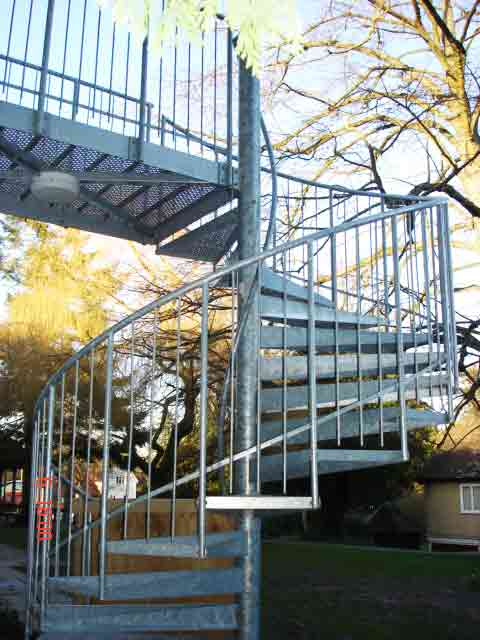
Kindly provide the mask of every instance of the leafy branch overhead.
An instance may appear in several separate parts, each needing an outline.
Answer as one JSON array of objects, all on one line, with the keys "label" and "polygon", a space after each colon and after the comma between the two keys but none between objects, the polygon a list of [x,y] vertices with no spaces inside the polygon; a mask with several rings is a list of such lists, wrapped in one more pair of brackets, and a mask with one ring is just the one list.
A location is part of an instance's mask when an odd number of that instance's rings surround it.
[{"label": "leafy branch overhead", "polygon": [[300,47],[300,30],[295,0],[230,0],[226,2],[219,0],[147,0],[97,0],[99,5],[113,10],[113,17],[116,22],[127,24],[131,31],[143,38],[148,35],[150,43],[154,50],[160,50],[164,43],[175,40],[179,32],[196,44],[201,44],[201,32],[213,29],[215,18],[220,17],[237,36],[236,49],[238,54],[255,74],[259,74],[262,64],[262,53],[265,46],[282,41],[287,45],[292,53],[298,52]]},{"label": "leafy branch overhead", "polygon": [[[406,2],[392,2],[384,0],[346,0],[318,8],[317,14],[305,32],[302,53],[293,55],[279,47],[270,65],[277,78],[276,93],[277,106],[284,105],[299,114],[297,127],[279,137],[276,147],[286,157],[299,156],[315,160],[316,177],[333,170],[369,175],[379,189],[376,162],[392,162],[403,146],[420,150],[415,162],[423,165],[417,175],[409,180],[411,191],[416,194],[446,193],[473,216],[480,217],[478,194],[478,172],[480,165],[478,122],[480,114],[480,85],[478,79],[478,47],[480,32],[480,2],[413,0]],[[329,68],[330,85],[309,83],[321,63]]]}]

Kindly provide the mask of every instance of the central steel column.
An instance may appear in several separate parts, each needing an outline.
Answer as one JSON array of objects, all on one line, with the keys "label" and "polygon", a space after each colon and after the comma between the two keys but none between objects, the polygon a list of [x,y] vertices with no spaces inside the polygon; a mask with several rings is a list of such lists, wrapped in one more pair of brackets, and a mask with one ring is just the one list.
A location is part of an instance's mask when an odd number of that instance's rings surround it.
[{"label": "central steel column", "polygon": [[[244,259],[258,254],[260,249],[260,101],[259,82],[240,60],[239,96],[239,258]],[[239,299],[240,327],[246,314],[238,349],[237,410],[235,441],[237,451],[245,450],[256,443],[256,415],[257,359],[259,352],[258,289],[257,265],[241,270],[239,281]],[[245,640],[258,640],[260,636],[260,562],[261,556],[259,520],[255,519],[253,511],[241,511],[239,525],[246,539],[246,554],[242,561],[244,576],[243,592],[240,605],[240,639]],[[249,461],[245,460],[237,464],[235,471],[235,494],[246,495],[255,493],[255,484],[249,473]]]}]

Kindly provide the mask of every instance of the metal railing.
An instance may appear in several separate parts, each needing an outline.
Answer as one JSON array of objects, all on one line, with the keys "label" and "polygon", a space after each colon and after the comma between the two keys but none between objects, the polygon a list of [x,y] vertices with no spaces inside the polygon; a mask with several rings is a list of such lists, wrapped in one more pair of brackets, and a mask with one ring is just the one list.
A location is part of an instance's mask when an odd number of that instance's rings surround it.
[{"label": "metal railing", "polygon": [[[451,414],[452,390],[456,380],[454,315],[447,208],[444,200],[432,200],[388,210],[381,195],[377,213],[363,215],[291,241],[209,275],[155,301],[108,329],[67,361],[49,381],[36,406],[33,451],[27,594],[29,622],[37,608],[41,618],[48,604],[47,579],[49,575],[71,575],[73,570],[99,576],[99,598],[103,597],[105,586],[108,520],[121,517],[123,538],[129,537],[129,511],[133,504],[145,503],[144,539],[152,536],[151,501],[162,494],[171,500],[171,538],[176,536],[176,506],[180,493],[198,499],[198,546],[201,557],[205,552],[206,494],[219,491],[215,484],[219,472],[226,474],[230,493],[233,489],[237,462],[249,458],[259,496],[274,455],[282,455],[281,471],[277,476],[280,493],[288,494],[291,446],[303,442],[308,455],[313,499],[322,451],[318,442],[331,441],[338,450],[390,451],[387,447],[398,447],[399,460],[408,458],[406,408],[409,403],[423,404],[424,398],[437,396]],[[245,450],[235,450],[236,363],[235,352],[240,326],[236,280],[242,268],[257,264],[261,290],[271,269],[283,278],[284,288],[275,304],[269,302],[257,311],[262,335],[271,330],[281,335],[281,343],[270,347],[265,341],[258,356],[257,444]],[[304,288],[305,328],[307,339],[296,344],[295,323],[291,326],[287,283],[295,272]],[[118,507],[108,499],[111,468],[121,467],[129,478],[134,469],[139,482],[139,497],[133,502],[128,499],[128,483]],[[394,342],[394,360],[385,360],[380,347],[374,356],[376,373],[362,369],[365,332],[373,332],[379,345],[387,337]],[[333,335],[327,384],[319,386],[319,325],[326,322]],[[355,370],[345,373],[339,365],[343,352],[340,337],[344,329],[352,332]],[[223,420],[217,424],[227,362],[231,362],[228,408]],[[51,535],[40,539],[36,530],[44,509],[55,517]],[[399,411],[393,446],[384,415],[393,402]],[[378,429],[366,429],[366,411],[373,406],[379,412]],[[92,531],[99,529],[98,566],[92,562]],[[303,373],[296,372],[292,357],[304,355]],[[359,428],[353,433],[345,426],[355,413]],[[317,309],[327,309],[328,319],[315,320]],[[80,569],[72,563],[74,552],[81,557]],[[276,431],[269,421],[269,414],[278,417]],[[278,366],[273,373],[268,369],[275,355]],[[300,417],[295,413],[299,406],[306,407]],[[219,438],[224,441],[223,449],[216,446]]]},{"label": "metal railing", "polygon": [[[111,9],[100,8],[96,0],[6,0],[2,5],[3,19],[0,26],[0,100],[27,107],[37,112],[36,125],[41,130],[44,114],[48,113],[126,135],[138,139],[139,143],[152,142],[215,160],[218,155],[211,149],[221,142],[231,153],[236,118],[233,98],[235,90],[231,36],[223,21],[218,18],[212,32],[204,33],[198,46],[190,43],[179,34],[171,46],[165,45],[161,52],[150,45],[149,33],[143,42],[130,33],[126,25],[114,24]],[[179,135],[176,128],[169,127],[169,121],[178,122],[188,132],[196,132],[194,137]]]}]

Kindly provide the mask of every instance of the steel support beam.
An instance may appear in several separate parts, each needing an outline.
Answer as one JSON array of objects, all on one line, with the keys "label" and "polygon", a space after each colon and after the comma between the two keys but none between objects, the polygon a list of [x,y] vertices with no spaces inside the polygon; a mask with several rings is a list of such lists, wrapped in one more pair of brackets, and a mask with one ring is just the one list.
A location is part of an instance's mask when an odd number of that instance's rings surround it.
[{"label": "steel support beam", "polygon": [[[239,227],[239,256],[240,260],[256,255],[260,249],[259,233],[260,203],[260,104],[259,83],[240,60],[239,95]],[[237,415],[235,441],[236,450],[241,451],[255,445],[256,433],[257,355],[259,351],[259,296],[256,264],[241,270],[239,280],[239,300],[240,324],[243,328],[238,347]],[[240,511],[240,527],[245,536],[247,553],[242,560],[244,586],[241,598],[239,631],[241,640],[259,640],[260,633],[260,525],[252,510]],[[250,495],[255,493],[254,479],[249,475],[249,463],[246,459],[237,464],[235,472],[235,493],[239,495]]]}]

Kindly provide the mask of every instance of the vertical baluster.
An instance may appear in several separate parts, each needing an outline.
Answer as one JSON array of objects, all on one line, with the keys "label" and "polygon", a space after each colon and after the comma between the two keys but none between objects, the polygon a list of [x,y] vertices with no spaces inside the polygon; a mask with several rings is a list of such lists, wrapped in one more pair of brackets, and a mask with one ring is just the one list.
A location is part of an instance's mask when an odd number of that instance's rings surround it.
[{"label": "vertical baluster", "polygon": [[379,422],[380,446],[384,448],[384,416],[383,383],[383,373],[382,360],[383,362],[382,334],[380,330],[381,325],[380,322],[381,302],[379,278],[379,262],[380,258],[379,253],[378,222],[374,222],[375,228],[374,234],[375,242],[375,296],[377,308],[377,358],[378,380],[379,404]]},{"label": "vertical baluster", "polygon": [[177,45],[178,33],[178,27],[176,27],[175,35],[174,50],[173,80],[173,109],[172,116],[173,124],[172,131],[173,141],[173,145],[175,149],[177,148],[176,123],[176,113],[177,91],[177,67],[178,49]]},{"label": "vertical baluster", "polygon": [[[80,103],[80,89],[82,77],[83,65],[83,58],[85,43],[86,20],[87,10],[87,0],[84,0],[83,11],[82,23],[81,34],[81,41],[79,63],[78,77],[78,81],[76,84],[76,88],[78,93],[77,104],[78,106]],[[78,113],[79,105],[76,110],[74,107],[73,111],[74,119]],[[74,97],[74,102],[76,101]]]},{"label": "vertical baluster", "polygon": [[134,394],[134,379],[135,367],[134,363],[135,347],[135,322],[131,322],[130,352],[130,396],[129,423],[128,446],[127,471],[127,479],[125,491],[124,502],[123,536],[125,540],[128,535],[128,523],[129,501],[128,495],[129,493],[132,457],[134,422],[134,403],[135,399]]},{"label": "vertical baluster", "polygon": [[[385,321],[385,329],[387,333],[389,330],[389,318],[390,314],[389,305],[389,292],[388,269],[388,259],[387,252],[388,254],[387,243],[386,220],[382,219],[381,225],[382,233],[382,246],[383,268],[384,292]],[[384,213],[385,209],[385,199],[382,195],[381,202],[381,212]]]},{"label": "vertical baluster", "polygon": [[[162,112],[163,83],[163,55],[160,59],[159,72],[159,85],[158,108],[158,120],[157,124],[160,131],[161,144],[164,145],[164,125],[165,125]],[[165,0],[162,0],[162,15],[165,9]]]},{"label": "vertical baluster", "polygon": [[309,403],[310,423],[311,431],[310,435],[311,445],[311,481],[312,503],[312,508],[318,508],[319,504],[318,478],[317,465],[317,411],[316,388],[316,355],[315,332],[315,311],[313,262],[314,258],[312,241],[308,241],[308,365]]},{"label": "vertical baluster", "polygon": [[91,555],[92,547],[92,513],[89,512],[87,515],[87,542],[86,565],[86,570],[85,575],[90,577],[91,573],[91,561],[92,553]]},{"label": "vertical baluster", "polygon": [[199,472],[199,499],[198,528],[199,556],[203,559],[206,555],[205,535],[206,533],[206,455],[208,428],[208,320],[208,313],[209,291],[208,282],[202,286],[202,303],[200,356],[201,360],[200,383],[200,449]]},{"label": "vertical baluster", "polygon": [[125,77],[124,100],[123,125],[122,134],[125,135],[125,131],[127,114],[127,98],[128,94],[129,72],[130,58],[131,38],[130,31],[127,36],[127,45],[126,66]]},{"label": "vertical baluster", "polygon": [[429,380],[430,382],[430,397],[433,397],[432,373],[433,355],[432,324],[431,295],[430,275],[429,266],[429,255],[431,251],[428,242],[426,224],[426,209],[422,209],[421,214],[421,226],[423,250],[423,262],[424,282],[426,309],[426,321],[428,340],[428,364],[430,368]]},{"label": "vertical baluster", "polygon": [[42,68],[40,78],[39,94],[34,126],[35,133],[40,134],[43,128],[44,115],[46,102],[46,94],[51,44],[51,39],[53,27],[53,21],[55,4],[55,0],[48,0],[48,4],[44,37],[42,59]]},{"label": "vertical baluster", "polygon": [[148,36],[143,40],[142,49],[141,76],[140,103],[139,123],[137,145],[137,160],[143,160],[143,153],[146,135],[147,109],[147,94],[148,88],[147,84],[148,78]]},{"label": "vertical baluster", "polygon": [[187,74],[187,134],[186,132],[187,138],[187,152],[190,152],[190,110],[191,88],[191,45],[189,42],[188,47],[188,51]]},{"label": "vertical baluster", "polygon": [[448,205],[446,202],[442,207],[444,218],[444,225],[447,268],[449,302],[451,333],[451,357],[453,364],[454,386],[454,390],[457,390],[459,386],[459,379],[458,360],[456,356],[457,352],[457,338],[456,323],[455,300],[454,291],[452,255],[450,237],[449,216]]},{"label": "vertical baluster", "polygon": [[450,317],[450,296],[448,278],[448,263],[446,243],[448,237],[448,233],[445,228],[444,208],[440,204],[437,208],[438,247],[440,276],[440,285],[442,316],[442,323],[444,331],[444,351],[447,357],[446,367],[447,369],[447,400],[449,420],[453,420],[453,387],[452,382],[453,378],[451,350],[452,344]]},{"label": "vertical baluster", "polygon": [[[44,462],[46,431],[46,399],[44,399],[41,405],[42,407],[39,418],[41,426],[41,435],[39,449],[39,462],[38,467],[39,475],[36,480],[38,485],[41,487],[42,479],[44,477],[45,467]],[[38,594],[39,580],[40,558],[40,544],[37,538],[35,546],[35,558],[34,581],[34,592],[33,599],[36,603]],[[40,487],[37,492],[37,497],[41,497],[37,502],[41,502],[43,498],[43,491]],[[38,516],[37,518],[37,527],[38,525]]]},{"label": "vertical baluster", "polygon": [[29,517],[28,522],[27,564],[26,599],[26,610],[25,631],[27,638],[31,630],[31,613],[34,602],[34,598],[32,594],[34,578],[34,562],[36,543],[35,534],[36,514],[35,509],[37,492],[36,487],[36,481],[38,477],[38,460],[40,429],[39,419],[37,410],[33,420],[31,462],[30,477],[30,502],[28,506]]},{"label": "vertical baluster", "polygon": [[71,1],[73,0],[68,0],[66,23],[64,46],[62,68],[62,74],[60,96],[58,115],[61,116],[63,102],[64,96],[64,89],[66,66],[67,49],[69,33],[71,12]]},{"label": "vertical baluster", "polygon": [[[261,394],[262,384],[261,377],[262,373],[261,368],[261,350],[259,349],[257,360],[257,414],[256,437],[257,442],[256,447],[256,486],[257,494],[261,495],[261,417],[262,409]],[[261,327],[261,297],[259,294],[257,302],[257,314],[259,325],[258,335],[260,335]],[[258,268],[257,272],[258,276],[258,291],[261,292],[262,286],[262,263],[258,263]]]},{"label": "vertical baluster", "polygon": [[116,25],[114,22],[113,26],[112,37],[112,43],[110,63],[109,88],[108,112],[107,119],[107,124],[111,122],[112,128],[113,130],[114,116],[114,107],[113,84],[113,74],[115,54],[116,42]]},{"label": "vertical baluster", "polygon": [[93,423],[93,396],[94,374],[94,369],[95,349],[92,349],[90,353],[89,397],[88,422],[87,445],[85,484],[84,511],[83,516],[82,553],[82,575],[89,575],[86,573],[87,557],[87,550],[88,542],[87,538],[89,507],[90,479],[91,441]]},{"label": "vertical baluster", "polygon": [[[97,86],[98,72],[99,52],[100,40],[101,22],[102,12],[99,6],[98,11],[97,27],[96,44],[96,53],[94,69],[94,78],[93,82],[94,86],[93,89],[92,112],[92,117],[95,118],[96,110],[96,98]],[[88,117],[87,120],[88,123]]]},{"label": "vertical baluster", "polygon": [[235,420],[236,415],[235,411],[236,401],[235,387],[236,375],[236,353],[235,346],[237,338],[238,322],[238,300],[237,277],[236,271],[231,273],[232,281],[232,325],[231,348],[230,400],[230,418],[229,467],[229,493],[233,495],[234,465],[233,467]]},{"label": "vertical baluster", "polygon": [[[13,0],[12,9],[10,20],[8,40],[6,54],[4,73],[3,82],[3,90],[5,90],[5,86],[7,83],[7,74],[8,76],[8,84],[10,84],[10,78],[11,62],[9,66],[9,61],[13,30],[13,25],[15,17],[16,4],[16,0]],[[6,100],[8,101],[8,91],[9,87],[7,84]]]},{"label": "vertical baluster", "polygon": [[287,382],[286,355],[288,344],[287,304],[286,287],[287,282],[285,268],[286,270],[286,255],[284,251],[282,254],[283,278],[282,285],[283,289],[282,296],[282,313],[283,317],[282,336],[282,428],[283,440],[282,444],[283,466],[283,493],[287,495],[287,456],[288,452],[287,447],[287,430],[288,406],[287,395],[288,389]]},{"label": "vertical baluster", "polygon": [[231,185],[233,180],[232,171],[233,139],[233,55],[232,32],[227,28],[227,181]]},{"label": "vertical baluster", "polygon": [[[337,445],[341,447],[341,417],[339,413],[340,405],[340,380],[339,359],[340,355],[339,348],[338,302],[337,265],[337,235],[333,233],[330,237],[330,251],[332,288],[332,303],[334,306],[334,323],[335,375],[335,400],[336,422],[336,433]],[[334,228],[333,200],[332,199],[333,195],[331,189],[329,192],[329,209],[330,227]]]},{"label": "vertical baluster", "polygon": [[[437,264],[438,257],[434,247],[436,247],[434,217],[433,208],[430,208],[430,236],[431,244],[432,266],[433,293],[434,301],[434,318],[436,338],[436,358],[437,362],[440,362],[441,354],[441,330],[439,316],[440,318],[440,310],[438,286],[438,280],[439,278]],[[442,379],[440,376],[439,392],[442,399],[444,394]]]},{"label": "vertical baluster", "polygon": [[215,152],[215,160],[217,160],[218,156],[216,148],[217,144],[217,68],[218,46],[218,22],[219,21],[215,20],[214,35],[214,83],[213,106],[213,141]]},{"label": "vertical baluster", "polygon": [[[171,520],[171,537],[173,542],[176,534],[176,511],[177,489],[177,469],[178,447],[179,406],[180,383],[180,360],[181,338],[181,300],[177,297],[176,310],[176,349],[175,372],[175,405],[173,442],[174,440],[173,463]],[[219,426],[223,430],[223,425]]]},{"label": "vertical baluster", "polygon": [[111,422],[112,387],[113,375],[113,361],[114,335],[111,331],[108,338],[106,365],[105,411],[104,409],[104,435],[103,448],[102,471],[101,521],[99,559],[99,600],[104,599],[105,589],[106,555],[107,531],[108,492],[109,450],[109,446]]},{"label": "vertical baluster", "polygon": [[20,94],[20,103],[22,102],[25,80],[26,66],[28,54],[29,45],[30,41],[30,33],[32,16],[32,12],[34,0],[30,0],[30,5],[27,24],[27,28],[25,44],[23,64],[22,67],[22,74]]},{"label": "vertical baluster", "polygon": [[409,458],[407,434],[406,416],[405,395],[404,384],[405,380],[403,354],[403,344],[402,327],[401,306],[399,262],[398,241],[398,233],[397,218],[393,215],[391,220],[392,240],[392,247],[393,269],[395,300],[396,333],[397,341],[397,362],[398,384],[398,397],[400,408],[400,431],[402,455],[405,462]]},{"label": "vertical baluster", "polygon": [[364,447],[364,426],[363,403],[363,392],[362,369],[361,357],[362,355],[361,330],[361,320],[362,310],[361,306],[362,302],[361,279],[360,266],[360,244],[359,229],[357,225],[355,229],[356,264],[355,268],[356,278],[357,317],[356,329],[357,335],[357,365],[358,387],[359,413],[359,427],[360,445]]},{"label": "vertical baluster", "polygon": [[59,448],[57,477],[57,498],[55,524],[56,524],[55,547],[54,573],[57,578],[59,575],[59,555],[60,549],[59,545],[61,520],[63,516],[61,512],[60,505],[63,498],[62,485],[63,446],[64,418],[65,413],[64,409],[65,395],[65,373],[63,373],[61,381],[61,396],[60,417]]},{"label": "vertical baluster", "polygon": [[73,415],[72,440],[71,451],[70,483],[69,492],[68,534],[67,553],[67,576],[70,576],[71,556],[72,528],[73,508],[75,477],[75,466],[76,444],[77,419],[78,413],[78,398],[79,376],[79,361],[77,360],[75,367],[74,398]]},{"label": "vertical baluster", "polygon": [[[43,492],[44,514],[45,512],[49,515],[43,518],[44,526],[50,533],[51,529],[52,499],[52,475],[51,471],[52,455],[52,448],[55,410],[55,385],[49,386],[48,409],[48,422],[46,442],[46,456],[44,478],[45,483]],[[42,566],[41,589],[41,597],[40,616],[43,622],[46,610],[48,597],[47,586],[47,579],[49,576],[49,550],[51,534],[44,531],[42,545]],[[46,520],[48,523],[46,528]]]},{"label": "vertical baluster", "polygon": [[155,385],[156,365],[157,331],[157,309],[155,309],[153,316],[152,352],[151,367],[150,390],[150,402],[149,425],[149,450],[148,473],[147,499],[146,530],[146,540],[150,540],[151,518],[151,495],[152,473],[153,432],[154,424]]},{"label": "vertical baluster", "polygon": [[205,82],[204,73],[204,64],[205,50],[204,52],[205,44],[205,33],[206,32],[202,31],[201,61],[201,80],[200,103],[200,141],[201,149],[200,149],[202,157],[204,154],[203,138],[204,136],[204,80]]}]

